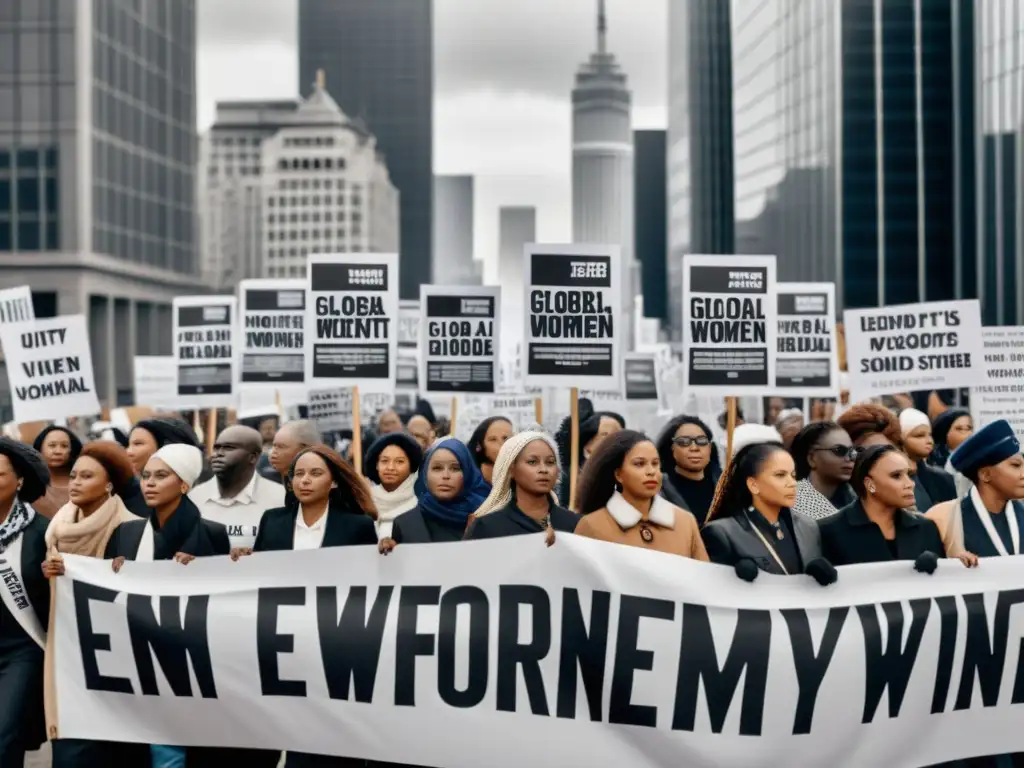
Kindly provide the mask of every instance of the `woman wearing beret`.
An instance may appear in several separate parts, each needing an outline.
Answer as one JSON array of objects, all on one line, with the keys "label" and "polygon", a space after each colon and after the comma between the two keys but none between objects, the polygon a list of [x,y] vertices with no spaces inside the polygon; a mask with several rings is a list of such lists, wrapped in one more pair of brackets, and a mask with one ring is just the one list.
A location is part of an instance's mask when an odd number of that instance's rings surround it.
[{"label": "woman wearing beret", "polygon": [[50,425],[43,429],[33,442],[33,448],[41,455],[47,466],[50,473],[50,480],[45,494],[33,503],[33,508],[41,515],[50,518],[63,506],[68,503],[68,492],[69,474],[82,449],[82,442],[69,428],[55,425]]},{"label": "woman wearing beret", "polygon": [[982,557],[1024,554],[1024,504],[1017,500],[1024,499],[1024,461],[1018,439],[1008,421],[1000,420],[986,426],[960,444],[950,459],[952,466],[972,483],[970,490],[961,499],[937,504],[926,515],[937,524],[948,552],[954,555],[966,551]]},{"label": "woman wearing beret", "polygon": [[938,503],[952,500],[957,496],[954,479],[949,473],[928,464],[927,460],[934,448],[931,424],[926,414],[914,408],[907,408],[900,413],[899,418],[905,452],[917,468],[914,475],[915,487],[915,506],[918,512],[926,512]]},{"label": "woman wearing beret", "polygon": [[0,766],[23,766],[25,751],[37,749],[45,739],[45,724],[43,708],[43,652],[49,615],[50,591],[41,569],[46,553],[45,535],[48,521],[36,513],[30,505],[44,494],[51,477],[41,456],[30,447],[6,438],[0,438],[0,560],[5,571],[9,570],[0,581]]},{"label": "woman wearing beret", "polygon": [[417,506],[417,500],[414,490],[422,458],[422,451],[418,441],[402,431],[383,435],[372,443],[364,460],[364,473],[370,482],[370,490],[376,510],[376,529],[379,540],[391,537],[394,520]]}]

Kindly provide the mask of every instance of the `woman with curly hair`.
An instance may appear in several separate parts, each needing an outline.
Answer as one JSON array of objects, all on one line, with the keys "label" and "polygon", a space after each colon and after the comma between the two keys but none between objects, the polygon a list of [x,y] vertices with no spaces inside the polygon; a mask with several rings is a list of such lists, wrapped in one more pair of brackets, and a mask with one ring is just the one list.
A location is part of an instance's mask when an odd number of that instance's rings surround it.
[{"label": "woman with curly hair", "polygon": [[39,433],[33,443],[33,448],[44,458],[50,473],[50,482],[43,497],[37,499],[33,506],[36,512],[50,519],[55,513],[69,501],[69,475],[83,447],[80,439],[68,428],[56,425],[49,425]]},{"label": "woman with curly hair", "polygon": [[795,466],[797,481],[797,496],[792,511],[814,519],[819,519],[834,514],[856,498],[848,484],[851,476],[857,452],[848,433],[834,421],[812,422],[802,429],[793,440],[790,450]]},{"label": "woman with curly hair", "polygon": [[575,530],[575,534],[609,542],[644,548],[704,561],[708,559],[696,520],[691,513],[668,502],[659,493],[662,481],[661,461],[656,446],[644,434],[633,430],[623,430],[605,438],[591,456],[583,472],[580,483],[578,508],[582,516]]},{"label": "woman with curly hair", "polygon": [[661,493],[669,502],[692,513],[699,522],[704,520],[710,507],[721,472],[719,457],[710,428],[699,418],[680,414],[667,423],[657,440],[656,445],[664,474]]},{"label": "woman with curly hair", "polygon": [[862,449],[875,445],[889,444],[902,448],[902,432],[899,421],[893,412],[883,406],[871,403],[858,403],[847,409],[837,420],[838,425],[848,433],[854,446]]}]

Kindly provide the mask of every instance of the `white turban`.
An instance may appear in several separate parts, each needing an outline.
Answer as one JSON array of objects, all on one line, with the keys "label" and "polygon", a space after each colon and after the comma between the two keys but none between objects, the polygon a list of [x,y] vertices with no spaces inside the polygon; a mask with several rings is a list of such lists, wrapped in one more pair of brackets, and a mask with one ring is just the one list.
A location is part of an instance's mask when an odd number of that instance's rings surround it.
[{"label": "white turban", "polygon": [[930,426],[930,421],[927,415],[921,411],[913,408],[906,408],[899,415],[899,421],[902,435],[904,438],[915,429],[921,426]]},{"label": "white turban", "polygon": [[753,423],[747,423],[736,427],[733,434],[733,454],[734,458],[745,446],[757,444],[776,443],[783,445],[783,439],[779,432],[774,427]]},{"label": "white turban", "polygon": [[203,455],[199,449],[189,445],[179,443],[165,445],[153,454],[153,458],[157,458],[164,462],[181,480],[191,488],[199,477],[203,469]]}]

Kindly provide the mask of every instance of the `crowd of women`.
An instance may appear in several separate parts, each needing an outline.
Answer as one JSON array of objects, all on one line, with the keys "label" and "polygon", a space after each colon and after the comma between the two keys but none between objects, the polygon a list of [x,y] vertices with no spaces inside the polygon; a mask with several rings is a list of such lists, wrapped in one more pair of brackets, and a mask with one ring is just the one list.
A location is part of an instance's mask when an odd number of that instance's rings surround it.
[{"label": "crowd of women", "polygon": [[[50,594],[48,580],[64,573],[63,553],[108,558],[117,572],[126,560],[174,560],[186,564],[198,556],[257,557],[264,551],[374,545],[384,556],[406,546],[540,533],[556,558],[559,537],[571,534],[730,566],[740,578],[753,582],[759,574],[808,575],[824,586],[842,577],[836,566],[899,560],[927,575],[947,556],[975,568],[982,557],[1019,554],[1024,523],[1024,461],[1016,435],[1004,420],[973,433],[969,412],[951,408],[933,420],[913,407],[895,412],[877,403],[850,406],[836,421],[816,421],[792,430],[792,414],[783,413],[772,425],[743,424],[735,429],[726,458],[704,420],[684,414],[670,420],[655,438],[627,428],[622,416],[582,407],[577,434],[579,475],[569,479],[571,426],[567,421],[554,436],[536,428],[517,433],[509,420],[497,416],[481,423],[467,442],[411,430],[386,412],[362,462],[363,472],[321,440],[311,422],[286,422],[268,442],[265,456],[258,432],[231,426],[218,436],[209,462],[188,424],[168,417],[141,421],[122,440],[83,441],[68,428],[50,427],[31,445],[0,438],[0,557],[13,564],[0,587],[0,766],[16,766],[44,740],[44,653]],[[54,766],[174,766],[215,765],[278,766],[282,755],[260,751],[109,743],[56,738],[52,744]],[[288,752],[287,766],[367,765],[361,760]],[[253,537],[217,517],[250,515]],[[207,493],[194,493],[205,475]]]}]

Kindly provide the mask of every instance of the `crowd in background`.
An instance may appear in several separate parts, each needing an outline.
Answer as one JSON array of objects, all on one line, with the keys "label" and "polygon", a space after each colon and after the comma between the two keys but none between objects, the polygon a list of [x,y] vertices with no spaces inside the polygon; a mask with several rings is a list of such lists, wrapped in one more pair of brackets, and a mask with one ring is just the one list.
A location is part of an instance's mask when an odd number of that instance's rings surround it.
[{"label": "crowd in background", "polygon": [[[974,431],[969,411],[945,405],[935,392],[882,403],[814,404],[807,413],[770,400],[762,423],[746,423],[738,412],[729,455],[705,420],[687,414],[668,419],[657,436],[630,429],[620,414],[597,411],[581,400],[577,422],[566,419],[553,436],[538,426],[517,432],[511,420],[497,415],[481,422],[465,442],[448,435],[452,429],[422,404],[413,413],[381,412],[363,436],[361,462],[353,462],[351,435],[322,436],[312,421],[267,419],[223,428],[207,453],[189,423],[170,415],[141,420],[126,433],[101,423],[83,435],[66,426],[47,426],[31,445],[0,437],[0,552],[17,558],[30,610],[19,611],[0,601],[0,701],[18,703],[0,707],[0,766],[16,766],[44,740],[44,649],[50,597],[48,580],[64,573],[63,553],[110,559],[116,572],[126,560],[175,560],[185,565],[199,556],[258,557],[261,552],[373,544],[384,556],[403,546],[539,533],[556,554],[559,537],[570,534],[727,565],[748,582],[762,573],[810,576],[824,586],[842,577],[836,566],[902,560],[929,574],[943,557],[977,568],[980,558],[1019,554],[1024,523],[1024,461],[1016,435],[1005,420]],[[110,766],[279,765],[280,753],[56,739],[52,744],[54,766]],[[368,765],[365,760],[287,753],[287,766]],[[579,448],[577,477],[569,477],[573,437]]]}]

